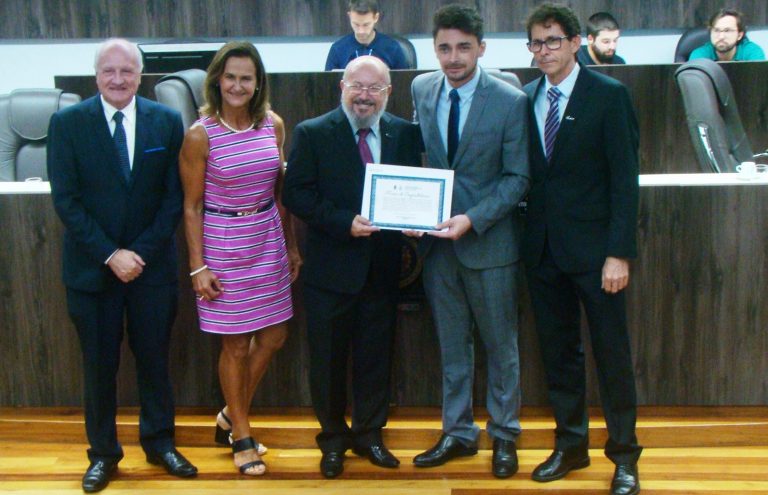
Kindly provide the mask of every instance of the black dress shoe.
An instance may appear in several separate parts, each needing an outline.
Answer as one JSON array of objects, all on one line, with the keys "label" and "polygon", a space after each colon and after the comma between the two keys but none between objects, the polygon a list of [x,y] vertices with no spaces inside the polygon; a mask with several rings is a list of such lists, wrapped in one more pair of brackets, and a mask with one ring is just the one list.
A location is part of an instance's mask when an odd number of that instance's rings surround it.
[{"label": "black dress shoe", "polygon": [[197,468],[193,465],[180,453],[175,449],[160,453],[156,452],[148,452],[146,455],[147,462],[156,465],[161,465],[171,475],[184,478],[195,476],[197,473]]},{"label": "black dress shoe", "polygon": [[496,438],[493,443],[492,470],[493,475],[499,478],[506,478],[515,474],[519,468],[515,442],[512,440],[507,440]]},{"label": "black dress shoe", "polygon": [[532,479],[536,481],[543,482],[552,481],[563,478],[569,471],[584,468],[590,465],[590,460],[588,453],[585,449],[574,449],[567,451],[555,450],[548,459],[535,468],[532,474]]},{"label": "black dress shoe", "polygon": [[430,467],[439,466],[456,457],[472,456],[477,454],[477,448],[467,446],[461,442],[458,438],[443,434],[437,444],[430,449],[416,456],[413,460],[413,464],[418,467]]},{"label": "black dress shoe", "polygon": [[383,444],[378,444],[367,447],[357,447],[353,448],[353,452],[357,455],[363,457],[367,457],[371,463],[377,466],[387,468],[395,468],[399,466],[400,462]]},{"label": "black dress shoe", "polygon": [[82,480],[82,488],[84,492],[91,493],[101,491],[108,485],[110,476],[117,470],[117,461],[95,461],[95,462],[91,462]]},{"label": "black dress shoe", "polygon": [[635,495],[640,493],[639,473],[638,473],[637,464],[619,464],[616,466],[611,486],[611,495]]},{"label": "black dress shoe", "polygon": [[333,451],[323,453],[320,463],[320,470],[322,475],[326,478],[334,478],[343,473],[343,461],[345,456],[343,452]]}]

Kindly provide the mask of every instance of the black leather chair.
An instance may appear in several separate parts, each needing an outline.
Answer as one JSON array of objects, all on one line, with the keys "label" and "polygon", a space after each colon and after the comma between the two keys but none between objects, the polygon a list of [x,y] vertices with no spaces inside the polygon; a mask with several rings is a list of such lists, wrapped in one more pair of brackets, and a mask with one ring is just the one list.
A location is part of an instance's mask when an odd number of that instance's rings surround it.
[{"label": "black leather chair", "polygon": [[683,63],[688,61],[692,51],[701,46],[710,40],[709,32],[708,28],[702,27],[696,27],[687,30],[683,33],[678,41],[675,51],[674,60],[675,63]]},{"label": "black leather chair", "polygon": [[743,127],[731,85],[725,71],[716,62],[706,59],[696,59],[682,65],[675,71],[675,78],[682,94],[688,127],[697,158],[703,170],[709,172],[735,172],[738,164],[745,161],[753,161],[757,158],[766,156],[765,152],[755,156]]},{"label": "black leather chair", "polygon": [[17,89],[6,95],[0,95],[0,181],[24,181],[30,179],[48,180],[46,161],[46,143],[50,117],[58,110],[77,103],[81,100],[80,96],[57,89]]},{"label": "black leather chair", "polygon": [[184,127],[188,129],[199,116],[198,110],[204,103],[203,87],[206,76],[206,72],[200,69],[188,69],[164,76],[156,84],[154,89],[157,101],[177,110],[181,113]]},{"label": "black leather chair", "polygon": [[393,34],[389,34],[390,37],[397,41],[404,53],[407,65],[407,69],[417,69],[417,57],[415,48],[411,42],[407,38]]}]

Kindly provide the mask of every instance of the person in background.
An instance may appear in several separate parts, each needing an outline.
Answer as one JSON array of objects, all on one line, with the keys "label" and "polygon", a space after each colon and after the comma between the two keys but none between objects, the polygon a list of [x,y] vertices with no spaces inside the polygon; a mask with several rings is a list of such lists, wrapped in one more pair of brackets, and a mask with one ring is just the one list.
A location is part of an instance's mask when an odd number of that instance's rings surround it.
[{"label": "person in background", "polygon": [[135,359],[140,406],[139,440],[148,462],[162,465],[172,476],[193,477],[198,470],[174,448],[174,402],[168,367],[170,336],[177,309],[177,261],[175,233],[181,215],[182,201],[177,160],[184,133],[181,118],[177,111],[138,96],[143,61],[137,46],[123,39],[109,39],[98,47],[95,63],[97,95],[52,115],[48,135],[47,165],[54,207],[64,225],[63,270],[68,310],[77,331],[83,355],[85,399],[85,420],[90,464],[81,482],[84,492],[98,492],[107,486],[123,455],[116,428],[117,384],[121,343],[125,333]]},{"label": "person in background", "polygon": [[620,29],[618,23],[612,15],[606,12],[598,12],[589,17],[586,28],[587,38],[587,45],[582,45],[579,50],[578,55],[578,61],[584,65],[626,64],[625,60],[616,54],[617,46],[620,35]]},{"label": "person in background", "polygon": [[[315,438],[322,453],[319,470],[326,479],[342,474],[345,454],[349,448],[379,467],[396,468],[400,462],[383,444],[382,429],[386,424],[389,406],[391,361],[401,258],[401,233],[390,230],[380,230],[359,214],[362,201],[366,163],[420,166],[420,138],[416,126],[385,111],[391,88],[389,70],[381,60],[371,56],[360,56],[349,63],[340,82],[341,105],[324,115],[300,123],[294,130],[283,197],[287,208],[307,224],[306,261],[303,287],[310,361],[309,377],[312,403],[322,431]],[[348,357],[351,363],[352,418],[351,427],[346,423]]]},{"label": "person in background", "polygon": [[554,449],[548,459],[532,470],[533,481],[551,482],[590,465],[585,360],[581,336],[582,306],[586,315],[608,435],[604,453],[615,465],[610,495],[635,495],[641,490],[637,465],[642,449],[636,437],[637,400],[626,313],[626,288],[629,282],[630,259],[637,256],[636,236],[639,192],[638,177],[638,125],[630,96],[624,84],[578,64],[575,56],[581,44],[579,22],[572,10],[562,5],[542,4],[533,11],[527,20],[528,47],[543,75],[523,87],[530,100],[530,153],[532,184],[528,199],[523,255],[527,270],[527,280],[547,382],[549,396],[556,424]]},{"label": "person in background", "polygon": [[287,321],[293,316],[291,282],[296,279],[301,263],[290,218],[281,205],[281,189],[284,170],[282,148],[285,133],[282,119],[270,109],[268,79],[259,53],[250,42],[226,43],[216,54],[208,69],[204,85],[205,104],[200,111],[202,117],[187,131],[181,151],[180,170],[184,194],[184,221],[193,289],[196,293],[200,330],[220,335],[222,344],[218,367],[220,382],[226,405],[217,416],[217,442],[232,445],[235,466],[244,475],[263,475],[266,469],[261,457],[267,450],[251,436],[248,413],[254,393],[274,353],[282,347],[287,334]]},{"label": "person in background", "polygon": [[689,60],[704,58],[716,61],[760,61],[765,60],[765,53],[761,47],[748,39],[742,13],[734,9],[719,9],[710,19],[708,25],[711,40],[690,53]]},{"label": "person in background", "polygon": [[348,16],[353,32],[341,38],[333,43],[328,54],[325,67],[325,71],[345,69],[351,60],[364,55],[371,55],[380,59],[392,70],[408,68],[405,56],[399,43],[391,37],[377,31],[375,27],[381,15],[377,0],[351,0],[348,5]]}]

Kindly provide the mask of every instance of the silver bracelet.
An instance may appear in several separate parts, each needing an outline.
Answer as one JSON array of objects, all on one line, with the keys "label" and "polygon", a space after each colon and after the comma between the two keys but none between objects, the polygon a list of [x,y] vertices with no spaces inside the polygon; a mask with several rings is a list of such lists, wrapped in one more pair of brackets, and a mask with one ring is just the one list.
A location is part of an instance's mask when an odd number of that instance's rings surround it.
[{"label": "silver bracelet", "polygon": [[207,264],[204,264],[203,266],[195,270],[191,271],[189,275],[191,276],[191,277],[196,275],[209,268]]}]

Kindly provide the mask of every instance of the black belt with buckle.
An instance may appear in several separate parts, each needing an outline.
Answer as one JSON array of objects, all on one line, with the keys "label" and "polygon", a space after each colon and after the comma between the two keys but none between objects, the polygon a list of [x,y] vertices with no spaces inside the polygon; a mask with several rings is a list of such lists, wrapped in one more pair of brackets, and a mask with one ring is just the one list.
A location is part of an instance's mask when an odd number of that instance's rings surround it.
[{"label": "black belt with buckle", "polygon": [[240,211],[228,210],[213,208],[205,207],[204,210],[205,212],[217,214],[225,216],[235,217],[246,216],[268,211],[273,205],[275,201],[271,200],[270,201],[258,208],[253,210]]}]

